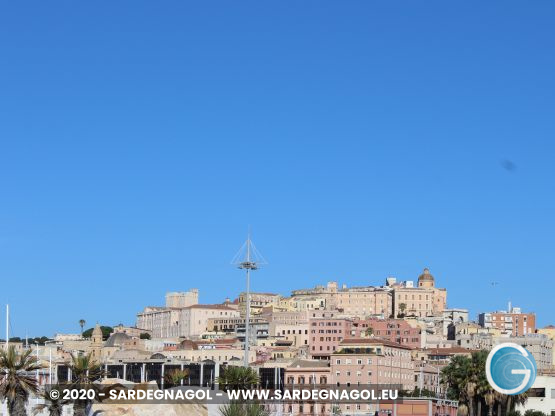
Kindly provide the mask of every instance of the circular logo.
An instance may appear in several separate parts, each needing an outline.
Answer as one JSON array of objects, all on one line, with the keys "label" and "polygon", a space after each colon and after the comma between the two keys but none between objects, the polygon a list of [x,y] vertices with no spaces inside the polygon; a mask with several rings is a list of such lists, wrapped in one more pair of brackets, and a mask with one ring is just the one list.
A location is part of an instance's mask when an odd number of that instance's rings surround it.
[{"label": "circular logo", "polygon": [[503,343],[498,345],[490,351],[486,363],[486,374],[488,381],[494,390],[507,395],[517,395],[529,389],[535,380],[537,372],[537,368],[536,363],[532,355],[524,348],[518,344],[510,343]]}]

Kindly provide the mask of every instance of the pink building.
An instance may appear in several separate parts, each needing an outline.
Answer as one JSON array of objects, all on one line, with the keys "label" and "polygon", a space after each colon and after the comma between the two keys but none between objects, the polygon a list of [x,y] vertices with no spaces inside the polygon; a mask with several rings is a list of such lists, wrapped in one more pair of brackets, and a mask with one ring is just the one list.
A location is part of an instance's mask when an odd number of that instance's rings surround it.
[{"label": "pink building", "polygon": [[385,340],[374,338],[350,338],[342,341],[336,351],[331,356],[330,360],[332,384],[341,385],[398,385],[404,390],[412,391],[415,387],[414,370],[414,365],[411,354],[411,348],[407,347]]},{"label": "pink building", "polygon": [[344,339],[355,338],[377,338],[384,339],[411,348],[419,348],[421,340],[420,329],[411,327],[407,322],[401,319],[372,319],[364,320],[341,318],[325,318],[321,319],[312,319],[309,323],[309,350],[312,358],[319,359],[329,359],[330,355],[337,351],[339,345]]},{"label": "pink building", "polygon": [[321,319],[311,319],[309,323],[309,352],[313,359],[329,359],[330,355],[336,352],[339,345],[345,338],[349,337],[349,333],[351,329],[351,320],[343,318],[325,318]]},{"label": "pink building", "polygon": [[371,319],[367,320],[352,321],[351,336],[358,337],[371,335],[372,336],[385,339],[412,348],[421,348],[421,332],[420,328],[413,328],[407,321],[400,319],[387,319],[383,320],[377,319]]}]

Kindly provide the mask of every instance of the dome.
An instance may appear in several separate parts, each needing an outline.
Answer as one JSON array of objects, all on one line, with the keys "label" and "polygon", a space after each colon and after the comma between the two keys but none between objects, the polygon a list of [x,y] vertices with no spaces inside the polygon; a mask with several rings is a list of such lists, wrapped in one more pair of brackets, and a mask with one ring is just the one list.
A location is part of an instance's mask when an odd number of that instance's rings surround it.
[{"label": "dome", "polygon": [[104,345],[106,347],[115,347],[123,345],[126,342],[132,338],[128,335],[122,332],[117,332],[119,333],[114,333],[110,335],[110,336],[107,340]]},{"label": "dome", "polygon": [[423,272],[418,278],[418,286],[420,287],[424,286],[429,287],[433,286],[435,281],[434,277],[431,274],[428,268],[425,268]]}]

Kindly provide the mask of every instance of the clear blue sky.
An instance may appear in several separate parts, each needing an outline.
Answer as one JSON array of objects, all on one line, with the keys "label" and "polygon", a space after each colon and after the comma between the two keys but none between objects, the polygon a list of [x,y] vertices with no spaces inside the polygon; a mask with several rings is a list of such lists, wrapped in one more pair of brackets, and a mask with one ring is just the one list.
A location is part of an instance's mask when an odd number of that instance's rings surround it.
[{"label": "clear blue sky", "polygon": [[426,265],[441,287],[447,287],[449,307],[468,307],[473,313],[504,308],[508,300],[528,311],[536,311],[540,325],[555,323],[554,293],[555,245],[555,2],[437,1],[318,1],[186,2],[181,1],[3,2],[0,8],[0,248],[1,302],[12,304],[14,335],[51,335],[55,332],[78,332],[78,319],[106,324],[131,323],[145,305],[162,304],[165,292],[198,287],[204,304],[235,297],[244,287],[243,275],[229,264],[252,225],[255,243],[271,264],[254,275],[253,290],[283,293],[333,280],[350,285],[382,284],[387,275],[414,280]]}]

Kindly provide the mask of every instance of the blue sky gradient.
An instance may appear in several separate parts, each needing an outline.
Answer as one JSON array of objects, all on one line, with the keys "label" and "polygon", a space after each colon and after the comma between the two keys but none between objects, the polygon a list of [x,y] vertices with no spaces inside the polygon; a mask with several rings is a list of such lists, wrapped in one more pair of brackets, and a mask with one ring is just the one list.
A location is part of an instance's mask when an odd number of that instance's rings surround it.
[{"label": "blue sky gradient", "polygon": [[389,274],[403,280],[414,279],[428,266],[440,287],[447,287],[449,307],[468,307],[472,314],[506,307],[507,301],[538,314],[539,325],[555,324],[554,292],[555,240],[555,3],[499,1],[425,2],[368,1],[236,2],[44,2],[4,2],[0,7],[0,274],[3,284],[0,301],[12,304],[12,334],[20,336],[79,331],[78,319],[106,324],[131,323],[145,305],[162,304],[165,292],[198,287],[204,304],[235,297],[244,288],[243,274],[229,264],[251,224],[255,243],[271,264],[254,275],[253,290],[286,293],[334,280],[351,285],[382,284]]}]

